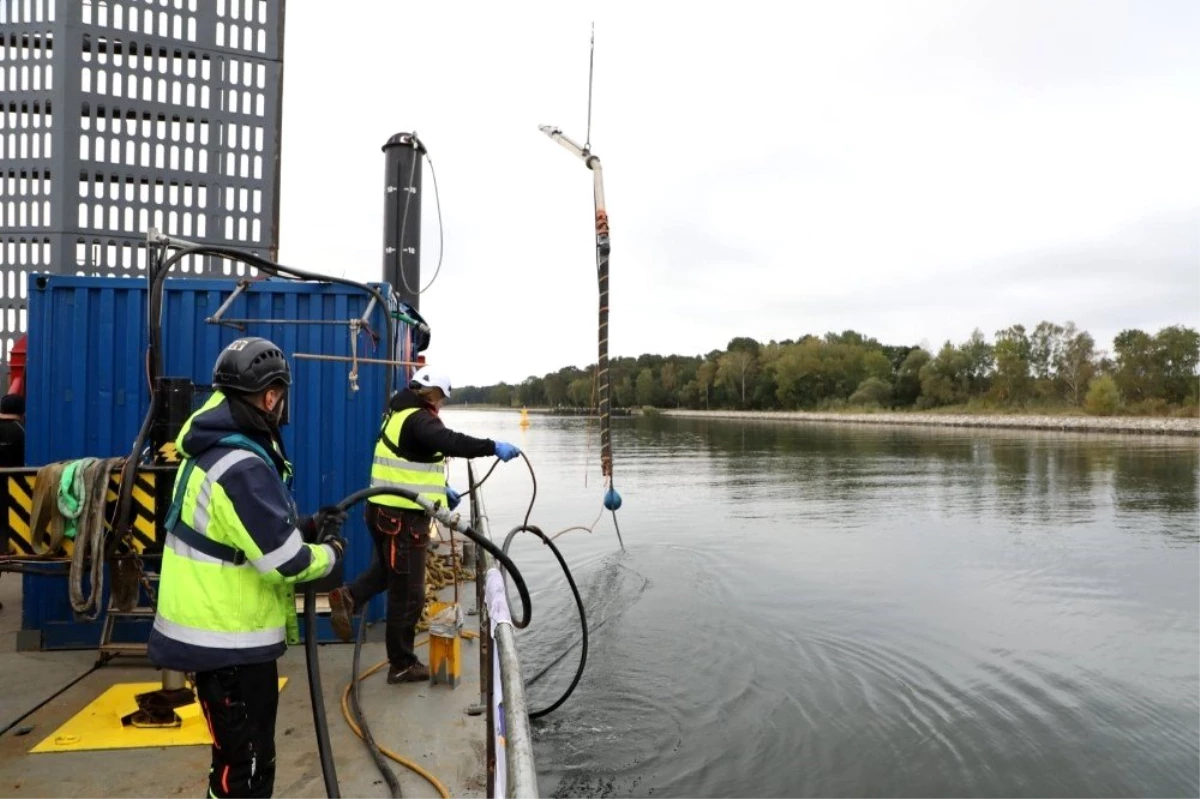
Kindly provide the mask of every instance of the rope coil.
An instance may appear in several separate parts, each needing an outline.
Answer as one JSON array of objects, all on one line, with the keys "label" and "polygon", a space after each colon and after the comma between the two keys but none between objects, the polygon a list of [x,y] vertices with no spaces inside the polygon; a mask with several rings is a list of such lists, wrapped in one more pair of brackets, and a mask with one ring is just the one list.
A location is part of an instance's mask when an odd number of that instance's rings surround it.
[{"label": "rope coil", "polygon": [[[136,601],[137,578],[122,566],[116,547],[124,544],[128,552],[137,557],[132,540],[108,536],[110,521],[106,515],[109,485],[113,474],[124,467],[126,458],[118,457],[103,459],[90,458],[46,464],[36,474],[30,525],[32,543],[37,560],[59,557],[66,541],[72,538],[74,545],[70,559],[68,593],[73,611],[90,622],[99,616],[104,588],[104,564],[107,559],[112,565],[112,603],[118,610],[128,610]],[[84,589],[84,574],[88,576],[89,590]],[[63,485],[64,474],[69,475],[69,484]]]}]

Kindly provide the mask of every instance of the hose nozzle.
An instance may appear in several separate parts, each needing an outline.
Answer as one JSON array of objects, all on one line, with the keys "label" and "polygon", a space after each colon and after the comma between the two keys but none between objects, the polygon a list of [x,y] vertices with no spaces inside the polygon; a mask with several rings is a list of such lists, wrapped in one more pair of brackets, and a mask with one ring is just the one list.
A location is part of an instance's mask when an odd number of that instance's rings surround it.
[{"label": "hose nozzle", "polygon": [[430,503],[430,507],[426,509],[437,521],[458,533],[465,534],[470,525],[462,519],[461,514],[456,512],[452,513],[447,509],[439,504]]}]

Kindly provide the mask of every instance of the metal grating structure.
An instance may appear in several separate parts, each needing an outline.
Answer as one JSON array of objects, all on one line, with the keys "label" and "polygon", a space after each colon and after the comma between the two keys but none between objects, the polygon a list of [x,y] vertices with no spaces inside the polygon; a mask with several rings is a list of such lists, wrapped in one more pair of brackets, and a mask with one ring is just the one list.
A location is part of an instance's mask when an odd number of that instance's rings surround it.
[{"label": "metal grating structure", "polygon": [[[278,198],[285,0],[0,0],[0,332],[4,363],[26,327],[27,282],[29,272],[127,277],[146,271],[146,233],[150,228],[195,241],[236,247],[276,260],[278,244]],[[181,264],[182,273],[215,277],[246,274],[246,266],[206,255]]]}]

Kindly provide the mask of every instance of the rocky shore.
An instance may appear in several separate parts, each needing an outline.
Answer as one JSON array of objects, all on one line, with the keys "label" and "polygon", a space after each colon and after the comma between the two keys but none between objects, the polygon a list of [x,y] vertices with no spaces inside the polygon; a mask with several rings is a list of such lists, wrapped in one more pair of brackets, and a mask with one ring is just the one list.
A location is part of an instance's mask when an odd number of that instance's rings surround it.
[{"label": "rocky shore", "polygon": [[1035,430],[1065,432],[1148,435],[1200,436],[1200,418],[1060,416],[1048,415],[1011,415],[1003,414],[979,415],[903,412],[852,413],[788,411],[715,411],[662,409],[655,412],[667,416],[707,418],[853,423],[891,425],[925,425],[929,426]]}]

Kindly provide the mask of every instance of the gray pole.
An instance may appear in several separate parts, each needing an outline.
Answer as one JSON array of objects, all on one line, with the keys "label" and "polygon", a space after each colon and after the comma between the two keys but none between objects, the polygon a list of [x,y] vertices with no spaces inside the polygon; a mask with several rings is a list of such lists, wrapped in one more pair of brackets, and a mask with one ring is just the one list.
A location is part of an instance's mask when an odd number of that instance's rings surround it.
[{"label": "gray pole", "polygon": [[506,732],[507,777],[509,782],[505,796],[522,798],[537,797],[538,786],[532,747],[532,736],[524,690],[524,683],[512,623],[502,622],[496,625],[495,636],[500,662],[501,680],[503,684],[504,712]]}]

